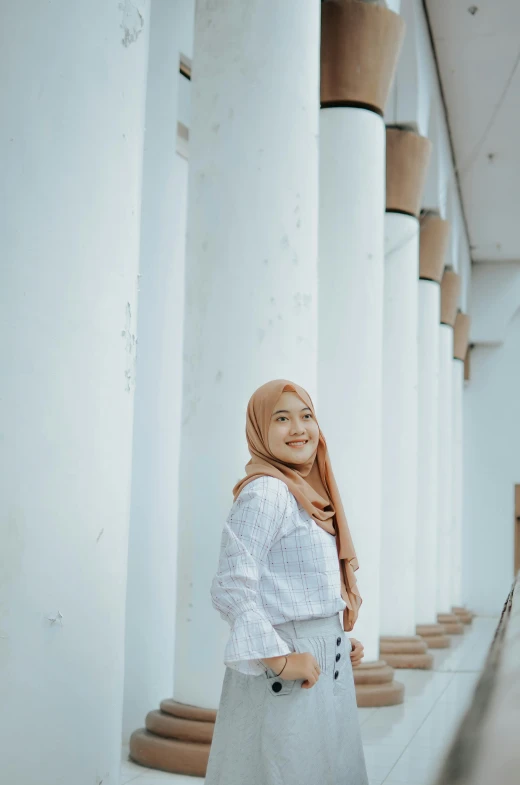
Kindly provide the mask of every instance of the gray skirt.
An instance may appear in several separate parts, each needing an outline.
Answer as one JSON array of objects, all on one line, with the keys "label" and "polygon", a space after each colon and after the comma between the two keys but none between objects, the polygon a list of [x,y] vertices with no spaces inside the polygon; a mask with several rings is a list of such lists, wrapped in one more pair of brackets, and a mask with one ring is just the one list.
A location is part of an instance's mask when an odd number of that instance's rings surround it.
[{"label": "gray skirt", "polygon": [[260,676],[247,676],[231,668],[226,669],[205,781],[205,785],[367,785],[368,781],[361,738],[350,654],[351,644],[340,623],[339,616],[285,623],[274,627],[295,652],[311,652],[321,667],[321,675],[316,685],[310,689],[301,689],[302,680],[286,680],[276,677],[271,670]]}]

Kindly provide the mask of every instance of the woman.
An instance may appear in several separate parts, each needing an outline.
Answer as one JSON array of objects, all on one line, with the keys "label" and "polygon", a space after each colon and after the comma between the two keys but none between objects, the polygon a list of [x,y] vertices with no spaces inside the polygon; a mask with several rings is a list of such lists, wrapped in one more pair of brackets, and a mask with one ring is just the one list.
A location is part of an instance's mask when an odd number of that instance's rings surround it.
[{"label": "woman", "polygon": [[234,502],[223,530],[219,566],[211,588],[213,604],[232,627],[225,653],[226,671],[207,772],[206,785],[368,785],[360,733],[352,669],[363,658],[363,646],[354,638],[348,639],[343,632],[353,628],[361,601],[354,574],[357,561],[324,438],[318,424],[310,397],[304,389],[286,380],[274,380],[257,389],[248,403],[246,433],[251,459],[246,466],[246,476],[233,487]]}]

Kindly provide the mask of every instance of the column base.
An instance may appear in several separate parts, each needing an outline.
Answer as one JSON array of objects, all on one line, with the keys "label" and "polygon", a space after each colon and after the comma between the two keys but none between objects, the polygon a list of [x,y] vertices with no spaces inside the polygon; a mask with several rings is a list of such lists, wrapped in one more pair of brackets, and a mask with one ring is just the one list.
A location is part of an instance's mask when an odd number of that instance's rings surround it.
[{"label": "column base", "polygon": [[448,635],[458,635],[464,633],[464,625],[460,622],[458,618],[455,614],[447,613],[438,613],[437,618],[438,622],[444,627]]},{"label": "column base", "polygon": [[453,614],[457,616],[460,621],[464,624],[471,624],[473,620],[474,616],[473,612],[463,607],[457,606],[452,606],[452,610]]},{"label": "column base", "polygon": [[416,626],[416,632],[427,644],[428,648],[435,649],[447,648],[451,646],[451,640],[447,634],[444,626],[440,624],[426,624],[422,625],[420,624]]},{"label": "column base", "polygon": [[380,653],[384,658],[385,662],[393,668],[410,669],[431,669],[433,665],[433,656],[427,652],[427,645],[423,639],[419,636],[380,636]]},{"label": "column base", "polygon": [[353,668],[354,681],[356,690],[357,707],[378,707],[396,705],[404,702],[404,684],[394,681],[394,670],[383,659],[359,664]]},{"label": "column base", "polygon": [[160,711],[150,711],[146,718],[146,728],[135,730],[130,739],[130,758],[135,762],[146,767],[174,773],[200,777],[205,777],[217,710],[203,709],[179,703],[171,699],[166,699],[160,703]]}]

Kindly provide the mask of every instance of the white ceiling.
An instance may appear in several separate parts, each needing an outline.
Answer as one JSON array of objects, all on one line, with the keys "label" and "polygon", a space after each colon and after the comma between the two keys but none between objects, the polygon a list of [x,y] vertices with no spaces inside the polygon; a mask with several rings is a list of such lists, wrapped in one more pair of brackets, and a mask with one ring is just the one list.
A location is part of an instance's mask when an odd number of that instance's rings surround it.
[{"label": "white ceiling", "polygon": [[464,205],[470,236],[472,260],[477,261],[520,261],[520,0],[426,0],[438,60]]}]

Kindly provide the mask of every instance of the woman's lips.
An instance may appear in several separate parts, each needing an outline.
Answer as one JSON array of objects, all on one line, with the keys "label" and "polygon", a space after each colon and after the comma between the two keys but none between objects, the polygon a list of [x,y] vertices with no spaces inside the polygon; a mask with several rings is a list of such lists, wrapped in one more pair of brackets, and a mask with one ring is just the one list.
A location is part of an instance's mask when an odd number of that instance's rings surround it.
[{"label": "woman's lips", "polygon": [[296,449],[301,448],[307,444],[308,440],[303,440],[301,441],[289,442],[285,443],[290,447],[294,449]]}]

